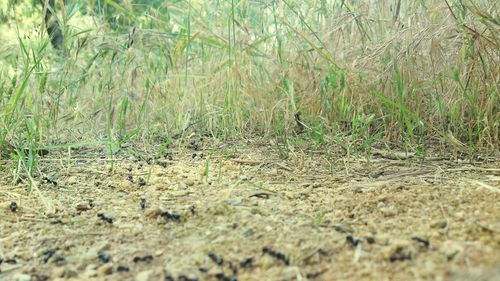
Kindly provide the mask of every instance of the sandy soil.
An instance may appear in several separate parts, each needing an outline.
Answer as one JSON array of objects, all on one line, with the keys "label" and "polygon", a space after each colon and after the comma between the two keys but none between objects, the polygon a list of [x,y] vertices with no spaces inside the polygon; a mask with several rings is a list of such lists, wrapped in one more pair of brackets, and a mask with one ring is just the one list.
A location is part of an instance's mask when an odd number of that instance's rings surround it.
[{"label": "sandy soil", "polygon": [[160,159],[152,160],[150,152],[129,149],[118,153],[114,162],[89,149],[74,150],[71,154],[52,152],[39,160],[40,177],[34,178],[36,185],[29,194],[27,179],[13,179],[7,168],[13,163],[5,162],[1,166],[0,196],[0,280],[348,280],[500,280],[500,161],[489,158],[478,162],[450,157],[436,157],[423,161],[416,159],[395,160],[383,153],[374,154],[370,162],[320,149],[293,148],[285,160],[276,145],[260,144],[193,145],[191,149],[169,150]]}]

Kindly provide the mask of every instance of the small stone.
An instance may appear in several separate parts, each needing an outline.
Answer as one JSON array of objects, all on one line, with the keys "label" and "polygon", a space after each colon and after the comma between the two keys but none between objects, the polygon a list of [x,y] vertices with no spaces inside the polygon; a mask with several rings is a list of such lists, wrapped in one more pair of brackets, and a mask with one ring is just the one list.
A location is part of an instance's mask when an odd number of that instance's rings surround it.
[{"label": "small stone", "polygon": [[206,172],[208,171],[204,168],[199,170],[199,175],[203,177],[207,175]]},{"label": "small stone", "polygon": [[151,270],[145,270],[140,272],[136,275],[134,280],[137,281],[147,281],[152,280],[151,277],[153,273],[153,271]]},{"label": "small stone", "polygon": [[86,203],[80,203],[75,206],[76,210],[79,212],[83,212],[89,210],[89,208],[88,203],[84,202]]},{"label": "small stone", "polygon": [[289,266],[289,267],[284,268],[281,275],[282,275],[282,280],[300,280],[300,271],[298,267],[293,266]]},{"label": "small stone", "polygon": [[158,191],[166,190],[167,189],[167,185],[163,183],[158,183],[154,184],[154,189]]},{"label": "small stone", "polygon": [[151,208],[147,210],[146,210],[144,214],[145,216],[149,218],[153,218],[158,217],[161,213],[161,209],[159,208]]},{"label": "small stone", "polygon": [[245,230],[243,234],[245,237],[248,237],[253,235],[254,233],[254,232],[252,228],[249,228]]},{"label": "small stone", "polygon": [[51,274],[52,278],[59,278],[64,277],[66,271],[64,267],[57,267],[53,268],[53,269]]},{"label": "small stone", "polygon": [[190,187],[194,185],[195,184],[194,180],[190,179],[189,179],[185,181],[185,184]]},{"label": "small stone", "polygon": [[82,273],[82,277],[87,278],[93,278],[97,276],[97,271],[94,269],[88,269],[90,270],[86,270]]},{"label": "small stone", "polygon": [[101,277],[108,275],[110,275],[113,271],[113,264],[111,263],[108,263],[104,264],[97,269],[97,275]]},{"label": "small stone", "polygon": [[442,229],[446,228],[447,224],[447,221],[445,220],[435,220],[437,221],[433,221],[430,226],[432,227],[430,228],[437,228]]},{"label": "small stone", "polygon": [[71,177],[67,178],[66,183],[68,185],[73,185],[77,183],[78,181],[76,176],[69,176]]},{"label": "small stone", "polygon": [[393,217],[397,215],[398,213],[397,209],[393,207],[383,207],[385,208],[380,208],[380,210],[383,216],[386,217]]},{"label": "small stone", "polygon": [[315,182],[317,183],[313,183],[311,187],[314,188],[318,188],[322,186],[322,183],[320,182]]},{"label": "small stone", "polygon": [[12,280],[17,281],[30,281],[31,279],[31,275],[28,274],[18,273],[14,275]]},{"label": "small stone", "polygon": [[352,233],[353,233],[353,230],[348,224],[342,223],[341,224],[337,224],[333,225],[333,228],[338,232],[347,234]]}]

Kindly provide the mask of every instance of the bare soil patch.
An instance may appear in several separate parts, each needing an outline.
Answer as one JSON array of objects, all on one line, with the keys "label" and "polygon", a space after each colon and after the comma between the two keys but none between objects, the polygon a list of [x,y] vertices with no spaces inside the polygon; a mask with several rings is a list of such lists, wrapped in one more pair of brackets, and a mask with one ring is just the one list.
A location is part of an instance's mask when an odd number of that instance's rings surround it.
[{"label": "bare soil patch", "polygon": [[112,161],[86,150],[74,151],[71,156],[49,154],[38,162],[42,176],[35,179],[36,187],[29,194],[27,180],[14,182],[4,167],[0,181],[0,280],[346,280],[477,280],[500,280],[500,162],[496,158],[479,162],[441,158],[420,161],[416,159],[395,160],[379,152],[370,160],[338,157],[326,150],[291,150],[285,160],[275,146],[234,144],[221,147],[172,150],[155,160],[147,156],[154,153],[122,152]]}]

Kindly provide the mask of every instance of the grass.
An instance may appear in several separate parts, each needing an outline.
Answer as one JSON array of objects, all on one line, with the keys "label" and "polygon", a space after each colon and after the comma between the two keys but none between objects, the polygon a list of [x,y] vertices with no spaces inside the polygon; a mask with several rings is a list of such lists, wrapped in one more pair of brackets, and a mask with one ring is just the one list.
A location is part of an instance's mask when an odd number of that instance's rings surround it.
[{"label": "grass", "polygon": [[66,4],[64,16],[57,12],[65,34],[65,50],[61,53],[54,51],[43,29],[34,30],[32,25],[41,23],[43,9],[27,2],[1,7],[3,26],[9,25],[15,29],[0,29],[3,38],[12,39],[0,49],[0,147],[2,158],[22,159],[25,172],[32,175],[38,151],[64,145],[77,145],[88,142],[105,142],[110,158],[126,143],[135,141],[170,144],[173,138],[186,139],[192,130],[223,139],[251,136],[262,136],[275,139],[281,155],[286,158],[290,138],[303,133],[322,146],[337,142],[349,153],[370,156],[370,146],[376,142],[423,152],[438,139],[440,145],[472,154],[488,151],[498,152],[500,116],[499,103],[499,4],[494,1],[479,0],[461,1],[395,1],[366,1],[250,1],[242,0],[220,1],[162,1],[158,5],[127,4],[111,1],[105,6]]}]

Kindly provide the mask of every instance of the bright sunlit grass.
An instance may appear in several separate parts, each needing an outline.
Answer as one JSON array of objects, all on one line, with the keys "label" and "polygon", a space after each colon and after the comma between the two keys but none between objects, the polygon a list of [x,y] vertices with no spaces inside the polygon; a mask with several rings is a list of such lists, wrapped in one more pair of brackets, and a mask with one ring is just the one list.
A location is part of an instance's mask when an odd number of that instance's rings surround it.
[{"label": "bright sunlit grass", "polygon": [[172,137],[181,138],[194,129],[220,139],[247,136],[264,136],[278,138],[281,145],[300,133],[321,144],[336,142],[347,151],[368,152],[374,142],[383,142],[413,151],[425,151],[427,146],[439,144],[460,151],[474,153],[481,149],[497,151],[499,143],[499,76],[498,5],[493,1],[406,1],[235,1],[162,1],[157,5],[138,5],[109,1],[106,7],[95,7],[92,1],[66,4],[64,15],[57,13],[65,35],[65,49],[58,53],[52,49],[45,32],[41,30],[43,8],[26,3],[2,8],[3,22],[0,26],[0,36],[7,43],[0,47],[0,148],[4,159],[27,152],[35,159],[37,150],[66,145],[88,143],[105,143],[111,155],[128,141],[170,142]]}]

